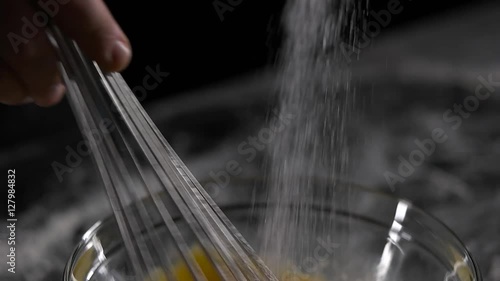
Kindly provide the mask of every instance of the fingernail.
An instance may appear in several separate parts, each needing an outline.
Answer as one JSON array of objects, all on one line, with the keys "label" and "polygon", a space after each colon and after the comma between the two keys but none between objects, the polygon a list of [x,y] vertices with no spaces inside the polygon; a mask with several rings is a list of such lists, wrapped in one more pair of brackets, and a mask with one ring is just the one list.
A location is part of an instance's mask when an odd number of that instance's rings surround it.
[{"label": "fingernail", "polygon": [[116,41],[113,46],[111,53],[109,63],[110,61],[110,65],[112,65],[115,70],[119,71],[123,69],[128,65],[131,58],[131,51],[130,49],[124,42],[120,41]]}]

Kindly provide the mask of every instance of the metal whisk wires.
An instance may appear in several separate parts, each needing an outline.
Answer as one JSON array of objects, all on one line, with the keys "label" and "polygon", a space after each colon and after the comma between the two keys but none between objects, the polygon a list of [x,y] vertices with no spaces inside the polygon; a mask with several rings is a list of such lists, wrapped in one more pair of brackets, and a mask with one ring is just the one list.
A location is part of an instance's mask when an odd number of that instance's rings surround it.
[{"label": "metal whisk wires", "polygon": [[[103,73],[98,66],[83,55],[75,42],[65,37],[54,25],[50,30],[49,36],[60,57],[60,69],[68,90],[68,98],[79,125],[91,149],[95,163],[100,173],[126,249],[135,280],[154,280],[154,274],[160,272],[169,280],[176,280],[176,275],[173,271],[174,265],[181,263],[188,268],[192,280],[207,280],[206,269],[201,268],[199,262],[190,250],[193,238],[196,243],[203,251],[220,280],[278,280],[274,276],[195,178],[171,147],[140,104],[119,73]],[[183,229],[173,215],[179,216],[188,227]],[[165,231],[157,231],[159,220]]]}]

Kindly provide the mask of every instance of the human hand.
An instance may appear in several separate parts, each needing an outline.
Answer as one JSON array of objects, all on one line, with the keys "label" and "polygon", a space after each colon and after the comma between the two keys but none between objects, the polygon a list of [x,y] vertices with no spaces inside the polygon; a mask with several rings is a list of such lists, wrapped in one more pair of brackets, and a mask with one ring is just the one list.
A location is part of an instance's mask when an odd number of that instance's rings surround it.
[{"label": "human hand", "polygon": [[35,10],[28,0],[0,0],[0,75],[0,103],[11,105],[23,104],[33,102],[40,106],[50,106],[58,103],[63,97],[65,89],[57,68],[57,61],[55,52],[49,42],[44,29],[47,25],[50,17],[65,34],[76,41],[86,55],[97,62],[104,71],[120,71],[127,67],[131,59],[131,50],[130,43],[102,0],[36,0],[44,14]]}]

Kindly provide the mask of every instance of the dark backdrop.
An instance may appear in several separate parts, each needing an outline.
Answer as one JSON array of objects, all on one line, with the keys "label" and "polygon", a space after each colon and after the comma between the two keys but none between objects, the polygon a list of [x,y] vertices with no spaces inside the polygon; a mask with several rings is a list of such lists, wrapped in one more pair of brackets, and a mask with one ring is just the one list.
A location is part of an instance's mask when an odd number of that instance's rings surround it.
[{"label": "dark backdrop", "polygon": [[[168,83],[163,83],[154,95],[149,95],[146,102],[159,97],[170,96],[182,90],[199,86],[256,69],[274,61],[280,38],[279,26],[281,10],[286,0],[220,0],[219,3],[242,2],[225,14],[222,22],[213,6],[214,0],[196,1],[126,1],[110,0],[106,1],[117,19],[130,38],[134,49],[134,58],[130,67],[124,74],[127,80],[134,85],[140,85],[145,66],[159,63],[172,74]],[[392,19],[388,29],[395,28],[444,13],[468,5],[475,5],[486,0],[458,0],[452,1],[432,0],[401,0],[405,7],[404,11]],[[370,0],[370,10],[378,11],[386,7],[388,0]]]}]

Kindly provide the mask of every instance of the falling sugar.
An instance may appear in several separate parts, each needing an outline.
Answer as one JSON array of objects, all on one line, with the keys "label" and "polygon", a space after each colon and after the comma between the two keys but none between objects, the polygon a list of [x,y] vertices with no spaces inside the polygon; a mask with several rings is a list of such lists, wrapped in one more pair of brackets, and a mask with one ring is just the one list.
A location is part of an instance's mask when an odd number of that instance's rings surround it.
[{"label": "falling sugar", "polygon": [[[291,123],[277,135],[271,146],[269,158],[267,164],[268,205],[265,222],[262,226],[263,244],[261,251],[274,258],[275,264],[271,264],[272,268],[281,271],[287,266],[283,261],[293,259],[300,268],[301,257],[313,257],[313,250],[305,241],[311,240],[312,230],[318,231],[335,229],[335,218],[332,214],[319,225],[313,214],[312,198],[323,198],[317,204],[324,207],[334,208],[347,202],[347,188],[339,182],[348,172],[348,162],[349,148],[346,139],[346,129],[353,111],[355,91],[351,87],[348,60],[345,54],[345,46],[355,46],[354,26],[361,10],[360,4],[350,0],[289,0],[284,15],[285,40],[280,63],[280,86],[279,103],[281,114],[293,115]],[[331,239],[342,240],[340,236]],[[338,253],[334,253],[331,258],[334,259]]]}]

